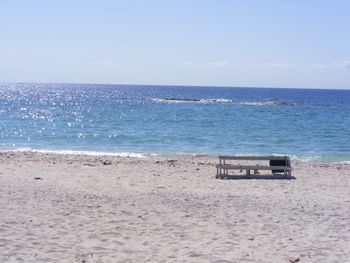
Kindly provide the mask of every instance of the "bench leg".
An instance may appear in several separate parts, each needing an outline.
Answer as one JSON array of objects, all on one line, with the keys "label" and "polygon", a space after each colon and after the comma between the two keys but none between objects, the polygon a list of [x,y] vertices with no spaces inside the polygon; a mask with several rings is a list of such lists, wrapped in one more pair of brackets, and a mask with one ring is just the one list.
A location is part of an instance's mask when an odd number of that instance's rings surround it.
[{"label": "bench leg", "polygon": [[246,169],[246,175],[249,176],[250,174],[250,169]]}]

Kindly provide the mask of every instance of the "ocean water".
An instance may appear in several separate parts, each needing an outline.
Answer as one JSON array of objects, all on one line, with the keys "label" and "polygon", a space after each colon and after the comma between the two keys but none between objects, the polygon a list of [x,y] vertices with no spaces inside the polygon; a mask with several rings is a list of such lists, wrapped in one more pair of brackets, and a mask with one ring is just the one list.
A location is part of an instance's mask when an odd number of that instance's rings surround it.
[{"label": "ocean water", "polygon": [[299,158],[316,158],[333,161],[350,161],[350,90],[324,90],[290,89],[197,87],[110,85],[44,84],[11,84],[0,84],[0,150],[29,149],[47,151],[82,151],[98,153],[181,154],[287,154]]}]

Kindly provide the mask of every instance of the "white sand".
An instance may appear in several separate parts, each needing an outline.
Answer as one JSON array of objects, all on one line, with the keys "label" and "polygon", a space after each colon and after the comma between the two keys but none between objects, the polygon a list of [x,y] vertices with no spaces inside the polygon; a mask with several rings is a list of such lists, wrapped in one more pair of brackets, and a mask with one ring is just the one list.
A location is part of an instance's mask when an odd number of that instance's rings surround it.
[{"label": "white sand", "polygon": [[[296,162],[292,163],[296,180],[226,180],[215,179],[215,160],[204,158],[181,158],[174,161],[155,157],[146,159],[117,157],[63,155],[36,153],[20,153],[2,152],[0,158],[0,262],[298,262],[350,262],[350,164],[336,164]],[[102,164],[105,160],[111,161],[110,165]]]}]

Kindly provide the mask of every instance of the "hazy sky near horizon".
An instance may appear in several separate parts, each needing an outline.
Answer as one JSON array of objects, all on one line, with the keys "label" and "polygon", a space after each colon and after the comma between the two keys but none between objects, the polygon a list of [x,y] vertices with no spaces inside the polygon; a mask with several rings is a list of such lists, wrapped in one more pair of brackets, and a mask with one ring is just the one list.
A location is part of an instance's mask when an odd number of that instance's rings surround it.
[{"label": "hazy sky near horizon", "polygon": [[285,0],[249,0],[245,1],[231,0],[114,0],[59,0],[55,1],[39,0],[0,0],[0,82],[53,82],[137,84],[201,85],[268,87],[328,88],[350,88],[350,1],[344,0]]}]

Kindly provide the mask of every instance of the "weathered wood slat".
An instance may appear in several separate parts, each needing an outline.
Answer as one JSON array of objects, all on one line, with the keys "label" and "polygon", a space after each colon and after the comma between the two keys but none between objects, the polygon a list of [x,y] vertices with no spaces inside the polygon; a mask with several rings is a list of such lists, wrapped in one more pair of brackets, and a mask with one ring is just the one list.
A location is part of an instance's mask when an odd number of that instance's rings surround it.
[{"label": "weathered wood slat", "polygon": [[279,175],[219,175],[215,177],[223,179],[225,178],[230,179],[267,179],[265,180],[272,179],[270,180],[277,179],[288,179],[289,177],[289,175],[277,174]]},{"label": "weathered wood slat", "polygon": [[289,156],[219,156],[219,159],[226,160],[288,160],[290,159]]},{"label": "weathered wood slat", "polygon": [[248,169],[252,170],[256,169],[261,170],[282,170],[291,171],[292,169],[291,167],[285,166],[271,166],[253,165],[238,165],[220,164],[222,165],[218,164],[217,163],[216,168],[223,169]]}]

